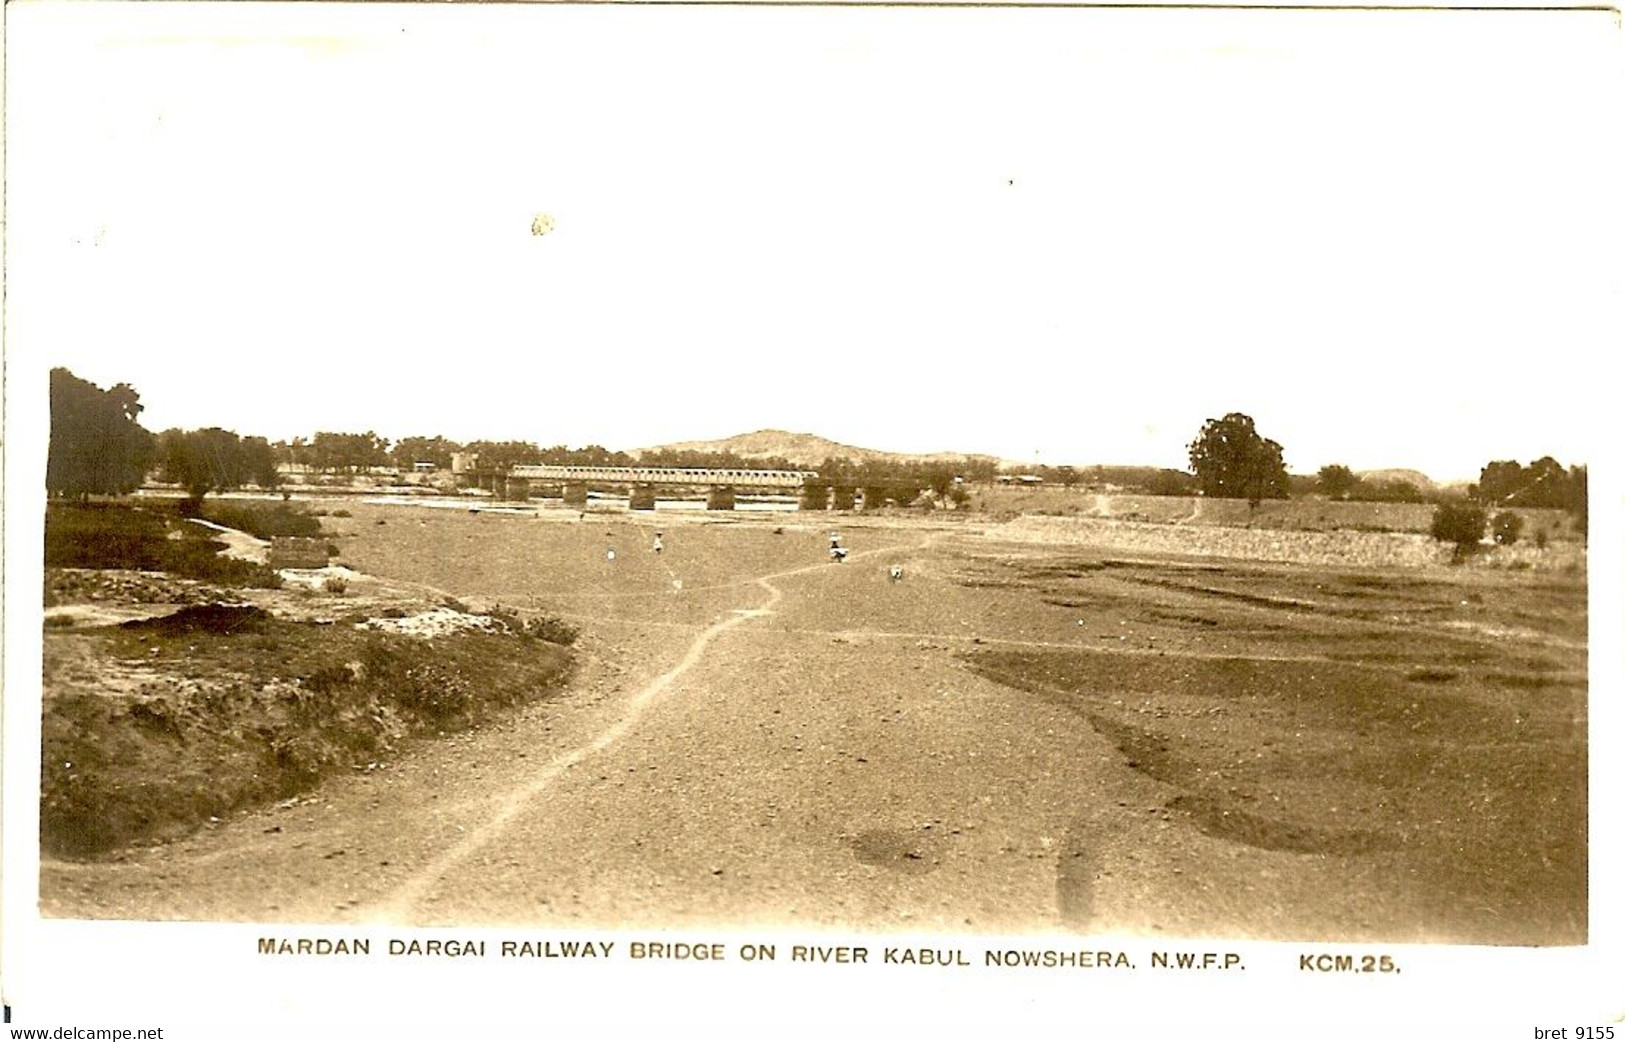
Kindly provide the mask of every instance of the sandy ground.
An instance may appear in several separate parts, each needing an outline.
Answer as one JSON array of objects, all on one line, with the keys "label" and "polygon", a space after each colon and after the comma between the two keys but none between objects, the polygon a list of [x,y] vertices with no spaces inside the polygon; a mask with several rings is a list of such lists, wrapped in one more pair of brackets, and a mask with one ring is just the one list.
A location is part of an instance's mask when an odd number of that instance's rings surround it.
[{"label": "sandy ground", "polygon": [[594,518],[575,524],[376,507],[361,510],[340,536],[347,565],[392,587],[556,613],[583,625],[582,670],[563,697],[526,708],[501,725],[420,745],[386,769],[337,778],[310,798],[244,814],[185,840],[92,863],[45,862],[41,906],[52,916],[240,921],[699,927],[754,926],[1037,934],[1070,933],[1418,940],[1438,938],[1427,892],[1394,879],[1380,858],[1330,858],[1236,844],[1202,833],[1169,811],[1173,788],[1127,765],[1120,751],[1079,713],[966,671],[957,654],[982,647],[1087,648],[1120,655],[1235,654],[1218,636],[1178,629],[1127,631],[1109,609],[1024,609],[1018,596],[965,584],[965,558],[1034,534],[1021,526],[863,522],[841,528],[853,556],[842,566],[824,560],[828,520],[676,523],[665,517],[665,550],[651,552],[652,518]]}]

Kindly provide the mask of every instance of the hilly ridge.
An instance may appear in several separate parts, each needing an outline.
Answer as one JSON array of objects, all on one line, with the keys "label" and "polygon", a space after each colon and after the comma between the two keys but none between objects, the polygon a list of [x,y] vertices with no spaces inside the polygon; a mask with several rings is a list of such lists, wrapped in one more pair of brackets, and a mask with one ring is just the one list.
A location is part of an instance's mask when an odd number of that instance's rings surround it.
[{"label": "hilly ridge", "polygon": [[785,459],[808,468],[815,468],[828,459],[838,457],[856,462],[955,463],[973,460],[996,461],[996,457],[952,452],[917,454],[889,452],[842,444],[813,434],[770,429],[764,429],[721,439],[673,443],[634,450],[629,454],[638,457],[661,450],[700,453],[729,453],[745,459]]},{"label": "hilly ridge", "polygon": [[[935,463],[964,464],[972,462],[992,465],[1003,470],[1031,469],[1031,465],[984,454],[956,452],[920,453],[901,453],[844,444],[810,433],[768,428],[718,439],[677,442],[631,450],[628,454],[638,459],[647,454],[664,451],[687,453],[728,453],[746,460],[782,459],[802,468],[816,469],[830,458],[843,458],[858,464],[874,462],[912,464]],[[1372,484],[1401,481],[1410,483],[1425,493],[1460,486],[1461,482],[1436,482],[1427,475],[1414,469],[1391,468],[1356,472],[1362,480]],[[1110,470],[1143,471],[1149,475],[1165,469],[1151,466],[1118,466]],[[1076,465],[1079,470],[1089,469],[1084,465]],[[1126,480],[1120,477],[1106,480]]]}]

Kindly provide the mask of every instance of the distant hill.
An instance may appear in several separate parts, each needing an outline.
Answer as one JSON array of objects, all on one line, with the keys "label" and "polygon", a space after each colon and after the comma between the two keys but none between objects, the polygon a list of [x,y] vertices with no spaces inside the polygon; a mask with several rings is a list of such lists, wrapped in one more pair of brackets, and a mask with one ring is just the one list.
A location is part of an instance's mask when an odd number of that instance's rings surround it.
[{"label": "distant hill", "polygon": [[1436,491],[1440,485],[1421,472],[1410,469],[1382,469],[1355,472],[1357,477],[1370,484],[1381,484],[1391,482],[1407,482],[1424,493]]},{"label": "distant hill", "polygon": [[813,434],[767,429],[716,440],[674,443],[632,450],[629,455],[640,458],[647,453],[666,451],[698,453],[730,453],[745,459],[783,458],[808,469],[815,469],[828,458],[839,457],[859,463],[874,461],[913,463],[957,463],[972,460],[992,461],[994,457],[960,453],[906,454],[864,448],[837,443]]}]

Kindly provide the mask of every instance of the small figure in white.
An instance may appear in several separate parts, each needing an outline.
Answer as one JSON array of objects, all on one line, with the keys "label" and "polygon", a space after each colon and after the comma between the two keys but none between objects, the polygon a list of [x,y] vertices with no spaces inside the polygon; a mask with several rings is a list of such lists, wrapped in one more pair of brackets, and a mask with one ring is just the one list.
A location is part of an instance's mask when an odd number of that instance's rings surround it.
[{"label": "small figure in white", "polygon": [[615,551],[612,547],[607,550],[606,557],[607,562],[612,563],[614,562],[616,555]]},{"label": "small figure in white", "polygon": [[662,537],[662,533],[658,530],[655,534],[652,546],[653,552],[657,554],[661,553],[663,548]]},{"label": "small figure in white", "polygon": [[830,536],[830,542],[829,555],[833,563],[843,563],[848,553],[847,549],[840,545],[840,538],[838,532],[832,532]]},{"label": "small figure in white", "polygon": [[900,581],[903,577],[903,567],[899,564],[894,564],[890,566],[889,573],[891,581],[895,583]]}]

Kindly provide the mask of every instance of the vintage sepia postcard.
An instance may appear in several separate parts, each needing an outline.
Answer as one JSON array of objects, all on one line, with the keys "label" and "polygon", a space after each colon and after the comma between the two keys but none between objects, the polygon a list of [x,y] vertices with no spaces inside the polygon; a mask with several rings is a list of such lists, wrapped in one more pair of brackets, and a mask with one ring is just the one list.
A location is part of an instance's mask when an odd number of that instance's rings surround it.
[{"label": "vintage sepia postcard", "polygon": [[1484,1038],[1613,1039],[1625,1015],[1620,907],[1620,485],[1606,361],[1621,344],[1621,33],[1618,11],[905,4],[88,4],[35,0],[6,8],[4,908],[0,993],[14,1038],[430,1037],[495,1027],[976,1030],[1044,1025],[1253,1037],[1355,1038],[1427,1022]]}]

